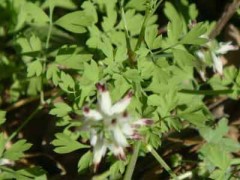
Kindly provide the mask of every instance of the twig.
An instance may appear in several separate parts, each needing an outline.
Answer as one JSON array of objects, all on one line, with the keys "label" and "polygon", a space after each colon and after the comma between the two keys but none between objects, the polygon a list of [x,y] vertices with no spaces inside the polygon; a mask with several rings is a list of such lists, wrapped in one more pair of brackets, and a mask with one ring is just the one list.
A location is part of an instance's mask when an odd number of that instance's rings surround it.
[{"label": "twig", "polygon": [[[10,106],[5,109],[5,111],[9,112],[19,108],[32,102],[39,100],[41,98],[38,96],[34,96],[36,97],[27,97],[29,98],[22,99]],[[43,95],[46,97],[53,96],[55,93],[55,89],[53,92],[52,90],[47,92]]]},{"label": "twig", "polygon": [[222,30],[230,19],[234,14],[236,12],[240,5],[240,0],[235,0],[230,4],[229,4],[226,6],[224,11],[222,15],[215,26],[215,27],[212,31],[209,36],[210,39],[213,39],[220,34]]}]

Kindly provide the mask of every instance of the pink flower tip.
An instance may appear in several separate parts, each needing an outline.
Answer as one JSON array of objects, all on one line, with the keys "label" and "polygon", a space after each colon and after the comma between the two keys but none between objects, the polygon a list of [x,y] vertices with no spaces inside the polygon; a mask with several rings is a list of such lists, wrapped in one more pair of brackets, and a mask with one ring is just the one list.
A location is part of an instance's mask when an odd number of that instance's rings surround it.
[{"label": "pink flower tip", "polygon": [[126,158],[125,153],[122,152],[118,154],[117,157],[121,160],[126,160]]},{"label": "pink flower tip", "polygon": [[134,94],[132,90],[130,90],[127,94],[127,98],[131,98]]},{"label": "pink flower tip", "polygon": [[98,91],[103,92],[107,91],[106,86],[104,84],[98,83],[97,82],[96,87],[98,90]]},{"label": "pink flower tip", "polygon": [[143,120],[146,125],[151,125],[155,122],[154,121],[150,119],[146,119],[144,120]]},{"label": "pink flower tip", "polygon": [[128,117],[128,112],[126,111],[123,112],[123,116],[124,118]]},{"label": "pink flower tip", "polygon": [[97,163],[93,165],[93,169],[94,173],[96,173],[99,167],[99,163]]},{"label": "pink flower tip", "polygon": [[143,137],[137,132],[135,132],[131,137],[132,139],[137,140],[142,140]]},{"label": "pink flower tip", "polygon": [[89,107],[85,107],[87,106],[83,107],[83,111],[86,113],[89,113],[90,110]]}]

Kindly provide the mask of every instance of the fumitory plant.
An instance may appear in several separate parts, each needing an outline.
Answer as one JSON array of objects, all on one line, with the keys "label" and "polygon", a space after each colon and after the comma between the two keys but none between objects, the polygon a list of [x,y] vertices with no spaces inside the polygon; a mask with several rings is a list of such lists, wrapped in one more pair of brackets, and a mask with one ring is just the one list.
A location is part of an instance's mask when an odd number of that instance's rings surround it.
[{"label": "fumitory plant", "polygon": [[[30,161],[21,163],[28,158],[26,154],[31,153],[31,144],[22,138],[22,133],[30,121],[34,122],[35,118],[41,113],[47,114],[47,121],[50,135],[41,141],[42,150],[50,149],[64,157],[70,157],[72,153],[78,164],[72,163],[80,177],[84,174],[93,179],[136,179],[141,172],[141,162],[157,162],[163,173],[162,178],[173,179],[232,179],[237,177],[240,166],[239,154],[240,144],[229,135],[230,127],[227,114],[215,117],[209,104],[215,98],[238,99],[240,90],[240,72],[236,66],[224,66],[222,59],[229,51],[238,51],[238,45],[233,42],[217,39],[211,35],[218,23],[207,21],[199,21],[199,13],[195,3],[187,0],[172,1],[162,0],[88,0],[81,1],[61,0],[33,1],[27,0],[0,1],[0,6],[4,11],[4,18],[0,20],[3,25],[0,29],[0,36],[6,40],[7,49],[1,49],[0,70],[6,72],[0,75],[0,92],[7,98],[1,98],[0,124],[2,132],[0,134],[0,177],[7,179],[46,179],[52,175]],[[23,112],[32,111],[17,128],[9,131],[5,118],[5,112],[10,118],[12,112],[31,103],[37,106]],[[168,140],[180,142],[185,149],[192,150],[183,153],[171,146],[167,148]],[[197,136],[198,140],[188,144],[182,139],[190,133],[190,137]],[[66,173],[59,160],[56,165],[62,175]],[[194,151],[194,156],[190,163],[189,157]]]}]

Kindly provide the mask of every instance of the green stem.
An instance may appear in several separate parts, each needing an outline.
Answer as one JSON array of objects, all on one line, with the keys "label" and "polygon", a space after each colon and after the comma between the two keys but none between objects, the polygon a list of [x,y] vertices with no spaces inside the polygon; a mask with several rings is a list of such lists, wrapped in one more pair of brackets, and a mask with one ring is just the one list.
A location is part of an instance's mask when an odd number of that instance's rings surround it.
[{"label": "green stem", "polygon": [[[180,93],[191,94],[206,95],[222,95],[231,94],[235,91],[231,89],[221,90],[195,90],[183,89],[179,91]],[[237,90],[238,93],[240,93],[240,90]]]},{"label": "green stem", "polygon": [[177,177],[171,169],[161,157],[160,155],[159,157],[159,155],[152,146],[148,144],[146,147],[147,147],[148,151],[152,153],[152,154],[155,158],[165,170],[169,173],[172,178],[177,180],[178,179]]},{"label": "green stem", "polygon": [[[53,13],[54,7],[51,0],[49,0],[49,26],[46,42],[45,46],[45,50],[47,51],[49,47],[49,44],[52,32],[53,24]],[[40,94],[40,102],[41,104],[45,104],[44,95],[43,86],[44,88],[43,76],[41,82],[42,82],[42,86]],[[44,60],[43,65],[43,72],[47,71],[46,70],[47,56]]]},{"label": "green stem", "polygon": [[38,106],[30,115],[26,120],[25,118],[25,121],[20,125],[22,126],[19,126],[17,130],[14,131],[8,139],[7,142],[11,141],[21,130],[25,127],[28,123],[39,111],[40,110],[43,108],[40,106]]},{"label": "green stem", "polygon": [[130,180],[132,179],[132,175],[136,164],[139,152],[140,146],[141,146],[141,142],[139,141],[135,144],[134,149],[133,155],[132,155],[129,163],[125,174],[124,176],[124,180]]},{"label": "green stem", "polygon": [[149,7],[146,11],[145,17],[142,25],[140,33],[135,49],[135,51],[139,49],[143,40],[144,40],[145,32],[147,26],[146,24],[148,20],[149,17],[154,14],[154,13],[157,9],[160,4],[161,4],[163,0],[161,0],[155,5],[154,9],[150,10]]},{"label": "green stem", "polygon": [[45,44],[46,51],[49,47],[49,44],[51,36],[53,24],[53,14],[54,6],[50,3],[52,3],[51,0],[49,2],[49,27],[47,36],[46,45]]},{"label": "green stem", "polygon": [[153,52],[154,55],[157,55],[163,52],[173,48],[177,46],[178,44],[179,46],[179,42],[176,43],[166,48],[158,50],[158,51]]},{"label": "green stem", "polygon": [[148,19],[149,15],[149,11],[147,11],[142,25],[139,37],[136,45],[135,50],[136,51],[140,48],[141,44],[144,39],[146,26],[146,23]]},{"label": "green stem", "polygon": [[135,61],[135,56],[136,56],[134,52],[131,47],[130,36],[128,32],[127,24],[124,10],[123,5],[123,3],[125,2],[121,1],[121,14],[123,22],[125,34],[126,42],[128,51],[128,55],[130,62],[131,65],[134,65]]}]

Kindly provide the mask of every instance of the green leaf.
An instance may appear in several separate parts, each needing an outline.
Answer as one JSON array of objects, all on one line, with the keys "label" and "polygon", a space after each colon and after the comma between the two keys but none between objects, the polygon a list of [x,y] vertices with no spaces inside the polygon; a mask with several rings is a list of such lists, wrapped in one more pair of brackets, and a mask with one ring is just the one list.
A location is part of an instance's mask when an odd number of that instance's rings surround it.
[{"label": "green leaf", "polygon": [[127,71],[123,73],[124,77],[129,80],[136,82],[140,82],[141,80],[141,78],[139,72],[135,69],[127,69]]},{"label": "green leaf", "polygon": [[126,164],[125,163],[124,161],[117,161],[111,165],[110,169],[110,173],[111,179],[117,179],[119,178],[115,178],[117,177],[120,175],[118,174],[123,174],[125,169]]},{"label": "green leaf", "polygon": [[94,24],[98,22],[98,16],[96,8],[94,3],[90,1],[84,1],[81,7],[83,8],[85,13],[92,16],[93,18],[93,22]]},{"label": "green leaf", "polygon": [[61,74],[60,78],[59,87],[63,90],[69,93],[73,93],[75,91],[70,91],[73,90],[75,89],[75,82],[73,78],[69,75],[65,73],[62,71]]},{"label": "green leaf", "polygon": [[5,145],[7,141],[5,138],[3,133],[0,133],[0,158],[1,158],[3,153],[5,149]]},{"label": "green leaf", "polygon": [[84,155],[82,155],[78,163],[78,172],[81,173],[85,171],[90,165],[91,167],[93,155],[91,151],[87,151]]},{"label": "green leaf", "polygon": [[39,91],[40,92],[42,88],[42,78],[40,77],[33,77],[31,78],[30,79],[30,80],[27,91],[28,95],[37,95]]},{"label": "green leaf", "polygon": [[97,81],[98,83],[99,77],[99,69],[97,63],[95,61],[91,61],[91,62],[89,65],[88,63],[84,63],[84,72],[81,80],[82,84],[82,85],[86,86],[87,85],[94,85]]},{"label": "green leaf", "polygon": [[173,49],[173,53],[174,59],[181,68],[185,68],[187,66],[191,66],[193,67],[196,61],[196,59],[193,55],[189,53],[185,50],[175,49]]},{"label": "green leaf", "polygon": [[168,36],[172,43],[175,43],[181,36],[183,32],[183,20],[181,16],[172,3],[166,1],[164,9],[164,13],[168,18],[170,21],[167,28],[168,32]]},{"label": "green leaf", "polygon": [[143,11],[146,10],[146,5],[147,1],[145,0],[131,0],[130,2],[129,0],[126,6],[126,8],[130,8],[135,9],[139,11]]},{"label": "green leaf", "polygon": [[227,152],[223,151],[223,149],[217,145],[211,144],[205,144],[201,149],[200,151],[205,157],[206,158],[213,164],[221,169],[226,171],[229,168],[231,161],[230,155]]},{"label": "green leaf", "polygon": [[102,27],[105,32],[112,30],[113,30],[115,23],[116,25],[117,17],[117,11],[115,10],[116,6],[116,1],[110,0],[105,0],[106,6],[106,12],[107,16],[105,17],[103,17]]},{"label": "green leaf", "polygon": [[200,45],[205,43],[209,40],[200,36],[207,32],[205,31],[207,30],[204,24],[203,23],[199,23],[193,27],[180,41],[181,44],[193,44]]},{"label": "green leaf", "polygon": [[27,17],[27,21],[30,23],[35,23],[39,25],[43,24],[47,24],[45,23],[49,22],[49,18],[43,10],[38,6],[32,3],[29,2],[25,4],[24,10],[26,11]]},{"label": "green leaf", "polygon": [[30,167],[32,168],[23,169],[16,171],[17,177],[17,179],[20,179],[25,180],[27,178],[37,180],[47,180],[46,172],[41,168],[39,167]]},{"label": "green leaf", "polygon": [[94,18],[85,12],[83,11],[74,11],[76,12],[69,13],[58,19],[55,23],[56,25],[60,26],[65,29],[71,32],[76,33],[84,33],[87,31],[87,27],[92,25],[94,22]]},{"label": "green leaf", "polygon": [[186,120],[191,123],[197,126],[198,127],[203,127],[205,123],[206,120],[207,122],[207,119],[202,112],[193,112],[195,113],[184,114],[178,115],[179,117],[184,119],[185,120]]},{"label": "green leaf", "polygon": [[158,95],[154,94],[149,96],[148,99],[147,104],[150,105],[158,107],[158,112],[162,118],[169,115],[171,110],[172,110],[176,107],[178,102],[178,98],[176,92],[172,91],[167,92],[169,93]]},{"label": "green leaf", "polygon": [[223,73],[224,75],[222,81],[223,85],[228,85],[232,83],[234,83],[235,79],[237,75],[238,71],[236,68],[237,67],[231,66],[227,66],[229,67],[224,68]]},{"label": "green leaf", "polygon": [[161,47],[162,36],[158,36],[158,26],[154,25],[147,27],[145,31],[145,36],[144,36],[147,46],[151,49],[156,49]]},{"label": "green leaf", "polygon": [[20,140],[15,143],[8,149],[4,152],[3,157],[11,160],[17,160],[21,158],[24,154],[24,151],[28,150],[32,146],[31,144],[26,142],[26,140]]},{"label": "green leaf", "polygon": [[49,113],[52,115],[54,115],[58,117],[62,117],[68,115],[68,113],[72,111],[72,108],[68,105],[66,103],[60,102],[62,103],[56,103],[55,102],[54,107]]},{"label": "green leaf", "polygon": [[6,111],[0,110],[0,125],[1,125],[5,122],[6,118]]},{"label": "green leaf", "polygon": [[40,60],[36,60],[32,62],[27,65],[27,70],[28,72],[27,77],[31,77],[37,75],[35,76],[40,76],[43,70],[42,63],[41,64]]},{"label": "green leaf", "polygon": [[57,66],[55,65],[50,65],[47,70],[46,77],[48,79],[52,79],[53,84],[56,86],[57,86],[60,80],[59,73],[60,72]]},{"label": "green leaf", "polygon": [[207,142],[212,143],[216,143],[220,142],[220,141],[223,137],[228,131],[228,123],[226,119],[221,119],[218,124],[218,126],[214,129],[216,130],[213,130],[209,127],[204,127],[199,129],[199,131],[201,135]]},{"label": "green leaf", "polygon": [[[128,29],[132,37],[133,36],[138,35],[140,32],[144,18],[140,13],[135,13],[137,12],[133,9],[128,9],[130,10],[127,10],[125,14],[126,22],[127,29]],[[124,29],[124,23],[122,19],[121,21],[117,27],[118,28]]]},{"label": "green leaf", "polygon": [[52,141],[52,144],[57,147],[55,147],[54,151],[61,154],[69,153],[76,150],[85,148],[89,148],[89,146],[87,145],[82,144],[75,140],[71,139],[71,137],[65,134],[61,133],[58,133],[54,136],[56,136],[56,139]]},{"label": "green leaf", "polygon": [[28,39],[24,37],[21,37],[16,40],[16,41],[19,45],[21,48],[21,53],[25,53],[24,54],[29,56],[36,57],[36,53],[40,52],[42,48],[41,41],[38,36],[37,36],[33,34],[32,34],[30,38]]},{"label": "green leaf", "polygon": [[112,91],[111,90],[112,99],[113,101],[117,101],[117,100],[121,99],[121,98],[127,91],[128,90],[131,88],[130,84],[128,83],[124,77],[118,74],[114,74],[113,77],[114,81],[115,79],[114,83],[114,87]]},{"label": "green leaf", "polygon": [[92,60],[91,59],[93,55],[89,54],[78,54],[76,47],[68,47],[64,46],[58,50],[58,53],[56,57],[56,62],[61,65],[65,66],[65,67],[79,70],[80,69],[82,70],[84,66],[84,63],[90,60]]}]

